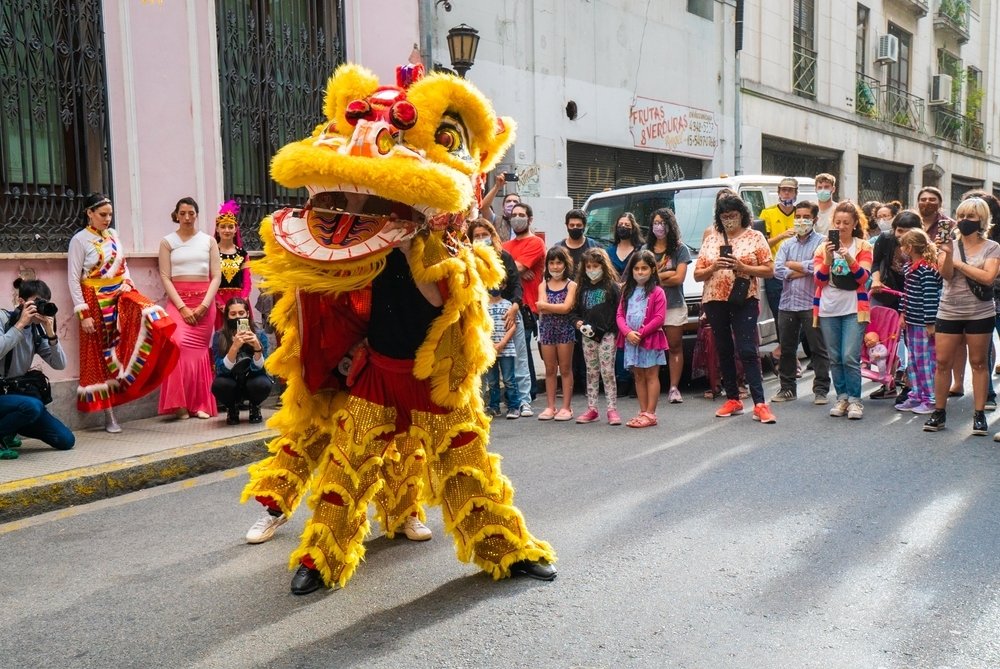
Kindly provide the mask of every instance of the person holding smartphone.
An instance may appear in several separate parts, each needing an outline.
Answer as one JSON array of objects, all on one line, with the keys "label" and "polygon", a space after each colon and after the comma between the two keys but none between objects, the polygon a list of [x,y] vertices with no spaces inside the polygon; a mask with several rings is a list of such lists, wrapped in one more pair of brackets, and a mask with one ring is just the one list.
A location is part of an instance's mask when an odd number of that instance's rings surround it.
[{"label": "person holding smartphone", "polygon": [[820,326],[830,361],[830,370],[837,400],[830,412],[831,416],[857,420],[863,417],[861,394],[862,382],[860,360],[862,338],[870,317],[867,283],[870,276],[872,263],[872,248],[866,237],[867,220],[857,205],[848,200],[837,205],[826,243],[819,246],[813,261],[817,287],[813,310],[814,325]]},{"label": "person holding smartphone", "polygon": [[259,423],[263,420],[260,405],[270,395],[274,382],[264,369],[264,362],[268,353],[268,339],[262,331],[258,331],[249,317],[249,305],[245,299],[235,296],[226,303],[224,312],[226,316],[224,328],[216,333],[213,345],[216,373],[211,389],[219,405],[226,408],[228,426],[240,423],[240,405],[244,400],[249,403],[249,423]]}]

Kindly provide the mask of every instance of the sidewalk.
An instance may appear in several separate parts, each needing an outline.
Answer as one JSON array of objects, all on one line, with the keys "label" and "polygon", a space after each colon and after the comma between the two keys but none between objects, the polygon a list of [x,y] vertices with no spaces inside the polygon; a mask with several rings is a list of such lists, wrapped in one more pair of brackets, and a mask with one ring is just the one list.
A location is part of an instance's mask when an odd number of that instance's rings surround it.
[{"label": "sidewalk", "polygon": [[[109,434],[98,428],[76,431],[76,446],[71,451],[57,451],[36,440],[25,439],[19,458],[12,460],[0,460],[0,523],[66,507],[86,503],[212,472],[248,464],[266,455],[266,443],[277,434],[260,424],[247,424],[245,411],[238,426],[226,426],[224,414],[208,420],[155,417],[123,423],[121,434]],[[265,422],[275,411],[265,407],[263,411]]]}]

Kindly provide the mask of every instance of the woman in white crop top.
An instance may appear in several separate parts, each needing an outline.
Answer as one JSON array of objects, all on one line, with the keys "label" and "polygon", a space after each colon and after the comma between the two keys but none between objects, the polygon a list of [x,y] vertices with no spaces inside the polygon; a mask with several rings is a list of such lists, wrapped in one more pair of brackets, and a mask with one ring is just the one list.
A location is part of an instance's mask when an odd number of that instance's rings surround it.
[{"label": "woman in white crop top", "polygon": [[172,413],[182,420],[192,414],[202,419],[217,415],[216,403],[210,389],[214,376],[208,353],[214,329],[214,314],[210,311],[221,280],[219,249],[216,240],[211,236],[197,229],[198,204],[191,198],[185,197],[178,201],[171,216],[178,225],[177,231],[164,237],[159,246],[159,265],[161,280],[168,299],[167,311],[178,324],[174,337],[179,350],[177,366],[162,384],[159,402],[159,414]]}]

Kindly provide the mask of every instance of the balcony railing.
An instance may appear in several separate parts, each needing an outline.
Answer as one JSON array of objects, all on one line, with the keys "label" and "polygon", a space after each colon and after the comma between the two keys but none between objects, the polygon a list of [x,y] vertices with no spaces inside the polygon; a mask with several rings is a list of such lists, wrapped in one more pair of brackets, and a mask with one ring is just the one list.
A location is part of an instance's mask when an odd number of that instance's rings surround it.
[{"label": "balcony railing", "polygon": [[938,10],[934,17],[934,24],[935,28],[952,34],[960,44],[966,43],[969,39],[970,14],[971,8],[968,0],[938,0]]},{"label": "balcony railing", "polygon": [[913,10],[917,17],[921,17],[926,16],[929,10],[929,6],[927,0],[902,0],[903,4],[908,6]]},{"label": "balcony railing", "polygon": [[923,128],[924,100],[897,87],[883,84],[871,77],[858,73],[856,86],[855,107],[856,113],[867,118],[918,131]]},{"label": "balcony railing", "polygon": [[982,151],[984,147],[983,143],[984,137],[984,127],[982,123],[945,107],[934,109],[935,131],[936,137],[957,143],[972,149]]},{"label": "balcony railing", "polygon": [[796,43],[793,47],[793,91],[798,95],[814,100],[816,96],[816,80],[817,52]]}]

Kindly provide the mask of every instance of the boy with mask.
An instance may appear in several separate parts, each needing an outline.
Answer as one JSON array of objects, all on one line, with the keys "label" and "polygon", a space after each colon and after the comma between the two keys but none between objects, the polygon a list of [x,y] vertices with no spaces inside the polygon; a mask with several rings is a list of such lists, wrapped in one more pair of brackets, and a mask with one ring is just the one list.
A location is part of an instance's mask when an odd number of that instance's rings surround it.
[{"label": "boy with mask", "polygon": [[819,208],[814,202],[802,201],[795,205],[793,229],[794,237],[779,247],[775,263],[774,277],[782,283],[781,296],[776,320],[781,351],[779,365],[780,390],[771,399],[772,403],[790,401],[797,399],[796,376],[796,353],[803,330],[811,352],[815,376],[813,382],[814,404],[826,404],[830,386],[829,361],[825,344],[820,329],[813,326],[812,306],[815,289],[813,260],[816,250],[826,238],[814,230]]},{"label": "boy with mask", "polygon": [[833,213],[837,204],[833,197],[836,191],[836,177],[828,173],[817,174],[814,180],[816,188],[818,204],[818,213],[815,226],[815,231],[822,235],[826,235],[832,222]]}]

